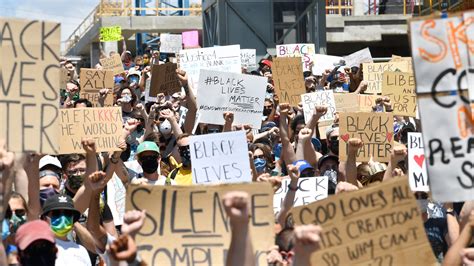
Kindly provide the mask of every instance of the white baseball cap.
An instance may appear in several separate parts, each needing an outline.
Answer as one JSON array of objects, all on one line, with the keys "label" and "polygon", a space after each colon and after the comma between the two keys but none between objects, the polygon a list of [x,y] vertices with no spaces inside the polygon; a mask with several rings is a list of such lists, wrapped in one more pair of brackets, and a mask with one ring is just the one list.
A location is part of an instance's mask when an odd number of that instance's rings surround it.
[{"label": "white baseball cap", "polygon": [[59,160],[55,157],[50,155],[46,155],[40,159],[39,165],[39,169],[41,169],[46,166],[48,165],[52,165],[57,167],[61,169],[62,167],[62,166]]}]

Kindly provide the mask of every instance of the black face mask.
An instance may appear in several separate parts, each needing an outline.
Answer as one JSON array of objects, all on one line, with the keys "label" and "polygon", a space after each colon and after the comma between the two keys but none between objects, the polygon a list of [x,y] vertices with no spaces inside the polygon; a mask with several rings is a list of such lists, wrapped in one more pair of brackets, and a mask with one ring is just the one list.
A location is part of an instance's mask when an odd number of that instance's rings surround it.
[{"label": "black face mask", "polygon": [[180,156],[182,161],[182,165],[185,167],[187,167],[191,166],[191,159],[190,150],[189,146],[180,146],[182,147],[178,147]]},{"label": "black face mask", "polygon": [[263,115],[266,116],[270,115],[272,111],[272,109],[270,108],[264,108],[263,111]]},{"label": "black face mask", "polygon": [[339,142],[336,138],[336,140],[331,139],[330,141],[330,145],[329,148],[333,154],[334,153],[335,155],[339,155]]},{"label": "black face mask", "polygon": [[151,174],[156,172],[158,168],[158,158],[154,156],[148,156],[140,159],[141,164],[142,168],[145,173]]}]

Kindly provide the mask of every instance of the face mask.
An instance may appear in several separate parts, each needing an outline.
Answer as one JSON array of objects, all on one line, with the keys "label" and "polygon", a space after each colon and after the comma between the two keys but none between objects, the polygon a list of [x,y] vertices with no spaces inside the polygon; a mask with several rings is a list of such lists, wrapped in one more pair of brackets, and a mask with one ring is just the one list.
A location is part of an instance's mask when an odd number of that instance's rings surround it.
[{"label": "face mask", "polygon": [[141,160],[141,164],[142,168],[145,173],[151,174],[156,172],[158,168],[158,162],[156,157],[146,157]]},{"label": "face mask", "polygon": [[180,149],[179,152],[180,156],[182,160],[182,163],[184,167],[188,167],[191,166],[191,158],[190,151],[189,147],[185,149]]},{"label": "face mask", "polygon": [[144,126],[140,124],[141,125],[138,125],[136,130],[139,132],[141,132],[144,128]]},{"label": "face mask", "polygon": [[330,144],[329,148],[333,154],[339,155],[339,141],[337,140],[330,140]]},{"label": "face mask", "polygon": [[269,116],[271,114],[272,110],[271,108],[264,108],[263,111],[263,115],[265,116]]},{"label": "face mask", "polygon": [[254,163],[256,170],[258,173],[262,173],[265,170],[266,164],[267,163],[265,159],[257,158],[258,159],[254,159]]},{"label": "face mask", "polygon": [[42,207],[44,203],[48,198],[53,196],[59,194],[54,188],[44,188],[46,189],[41,189],[39,193],[40,201]]},{"label": "face mask", "polygon": [[9,221],[12,226],[12,233],[15,233],[17,231],[18,227],[25,223],[26,221],[26,215],[18,216],[14,213],[13,212],[12,216]]},{"label": "face mask", "polygon": [[170,122],[168,120],[164,120],[164,121],[160,123],[159,128],[159,132],[164,135],[170,135],[172,131]]},{"label": "face mask", "polygon": [[333,194],[335,193],[335,189],[337,185],[337,173],[335,170],[331,169],[324,171],[323,175],[328,177],[328,192],[329,194]]},{"label": "face mask", "polygon": [[59,237],[63,237],[65,236],[72,230],[73,226],[73,217],[71,216],[59,215],[60,216],[52,217],[51,220],[51,228],[54,234]]},{"label": "face mask", "polygon": [[428,209],[428,207],[429,201],[427,199],[423,199],[421,200],[417,200],[417,203],[419,207],[420,208],[422,213],[426,213]]},{"label": "face mask", "polygon": [[81,186],[83,184],[84,176],[82,175],[72,175],[68,177],[67,181],[70,189],[74,190],[78,190]]},{"label": "face mask", "polygon": [[144,61],[143,61],[145,65],[148,65],[149,63],[149,59],[148,58],[144,58]]}]

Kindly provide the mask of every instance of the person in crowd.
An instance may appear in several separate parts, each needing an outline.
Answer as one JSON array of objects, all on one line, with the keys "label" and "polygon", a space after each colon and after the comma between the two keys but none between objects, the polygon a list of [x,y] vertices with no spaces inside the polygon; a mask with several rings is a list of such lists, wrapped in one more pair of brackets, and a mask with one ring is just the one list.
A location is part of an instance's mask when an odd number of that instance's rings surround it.
[{"label": "person in crowd", "polygon": [[[40,220],[35,220],[25,224],[20,228],[18,230],[15,237],[15,243],[18,249],[18,263],[22,266],[52,266],[57,265],[58,248],[56,245],[56,239],[47,222]],[[71,261],[70,261],[70,263],[76,263]],[[73,257],[70,258],[72,261]]]}]

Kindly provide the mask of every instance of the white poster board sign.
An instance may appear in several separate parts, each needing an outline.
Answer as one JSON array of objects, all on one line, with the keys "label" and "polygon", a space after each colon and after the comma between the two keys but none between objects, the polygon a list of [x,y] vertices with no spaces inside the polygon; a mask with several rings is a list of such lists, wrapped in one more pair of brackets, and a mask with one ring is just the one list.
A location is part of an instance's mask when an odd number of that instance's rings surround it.
[{"label": "white poster board sign", "polygon": [[240,50],[241,60],[241,66],[244,67],[256,67],[256,49],[242,49]]},{"label": "white poster board sign", "polygon": [[160,52],[165,53],[179,53],[179,52],[182,48],[182,35],[180,34],[171,34],[163,33],[161,34],[160,35],[160,41],[161,43],[160,48]]},{"label": "white poster board sign", "polygon": [[301,57],[302,61],[303,71],[310,71],[311,58],[315,53],[315,45],[313,44],[308,44],[301,43],[297,44],[291,44],[277,45],[276,47],[277,57]]},{"label": "white poster board sign", "polygon": [[412,191],[429,191],[428,180],[428,176],[426,166],[426,159],[424,151],[424,146],[423,142],[422,133],[414,132],[408,132],[408,144],[407,142],[408,149],[408,159],[409,181],[410,187]]},{"label": "white poster board sign", "polygon": [[[306,205],[315,201],[321,200],[327,198],[328,194],[328,177],[324,176],[317,177],[308,177],[302,178],[301,176],[298,180],[298,190],[296,191],[293,206],[299,206]],[[292,180],[288,178],[282,179],[282,184],[280,188],[275,192],[273,200],[273,204],[274,214],[280,211],[283,205],[284,199],[288,190],[288,186]]]},{"label": "white poster board sign", "polygon": [[241,73],[240,45],[232,45],[228,46],[220,46],[204,48],[181,50],[179,54],[180,68],[186,71],[192,82],[194,91],[198,91],[199,71],[202,69],[222,71],[224,72]]},{"label": "white poster board sign", "polygon": [[344,65],[347,67],[355,67],[353,66],[359,67],[363,63],[373,63],[373,59],[369,48],[365,48],[349,55],[343,57],[343,60],[344,58],[346,64]]},{"label": "white poster board sign", "polygon": [[335,67],[335,64],[339,63],[343,58],[338,56],[333,56],[321,54],[313,54],[312,57],[313,64],[312,71],[313,75],[322,75],[326,69],[331,69],[332,71]]},{"label": "white poster board sign", "polygon": [[192,136],[189,143],[191,154],[193,184],[208,184],[233,183],[252,182],[252,177],[250,167],[248,151],[248,146],[245,131],[234,131],[232,132]]},{"label": "white poster board sign", "polygon": [[334,94],[332,90],[327,90],[323,91],[317,91],[312,93],[308,93],[301,95],[303,105],[304,117],[307,124],[313,114],[316,106],[324,106],[328,107],[327,113],[319,119],[319,122],[329,121],[333,121],[335,116],[336,108],[335,99]]},{"label": "white poster board sign", "polygon": [[251,124],[253,128],[260,128],[263,111],[267,82],[267,78],[255,76],[208,70],[201,70],[199,84],[200,89],[197,94],[198,113],[200,113],[200,122],[213,124],[224,125],[223,113],[227,112],[234,112],[234,124]]}]

